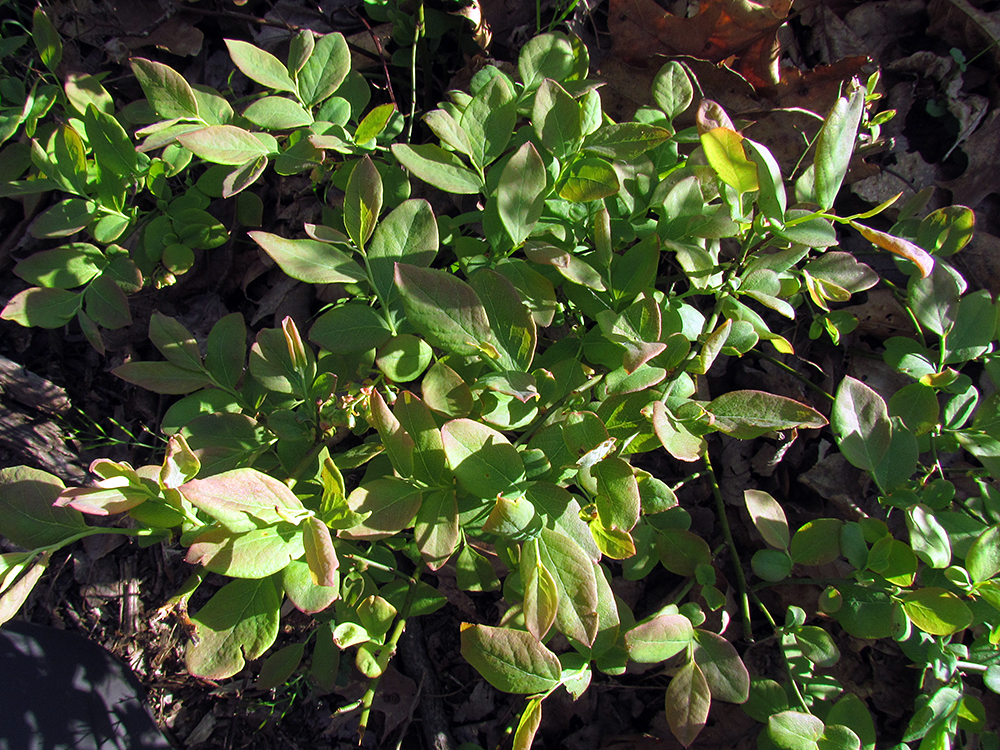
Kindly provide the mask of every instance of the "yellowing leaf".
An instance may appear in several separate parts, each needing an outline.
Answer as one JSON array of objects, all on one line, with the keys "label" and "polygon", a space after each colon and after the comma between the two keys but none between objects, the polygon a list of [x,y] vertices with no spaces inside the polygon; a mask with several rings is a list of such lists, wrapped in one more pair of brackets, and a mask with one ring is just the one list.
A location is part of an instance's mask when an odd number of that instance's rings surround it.
[{"label": "yellowing leaf", "polygon": [[743,147],[743,137],[735,131],[724,127],[718,127],[700,135],[701,143],[709,163],[722,181],[741,194],[758,189],[757,165],[746,157]]},{"label": "yellowing leaf", "polygon": [[917,245],[909,241],[851,221],[850,224],[867,239],[878,247],[910,260],[917,265],[923,278],[928,277],[935,266],[933,257]]}]

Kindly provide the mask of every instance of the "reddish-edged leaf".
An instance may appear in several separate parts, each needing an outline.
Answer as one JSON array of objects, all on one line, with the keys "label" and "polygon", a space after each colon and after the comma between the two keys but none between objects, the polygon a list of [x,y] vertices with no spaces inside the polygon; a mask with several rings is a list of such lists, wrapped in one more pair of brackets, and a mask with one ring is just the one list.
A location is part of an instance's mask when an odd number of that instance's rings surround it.
[{"label": "reddish-edged leaf", "polygon": [[705,725],[708,715],[712,698],[706,678],[696,662],[690,661],[675,674],[666,691],[665,700],[667,720],[673,734],[681,745],[688,747],[692,744]]}]

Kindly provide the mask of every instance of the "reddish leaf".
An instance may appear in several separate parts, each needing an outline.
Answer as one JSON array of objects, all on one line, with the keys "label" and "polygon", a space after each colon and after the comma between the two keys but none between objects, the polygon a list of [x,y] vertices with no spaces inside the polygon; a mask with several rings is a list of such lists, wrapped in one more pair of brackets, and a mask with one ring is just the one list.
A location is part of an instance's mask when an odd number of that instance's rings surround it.
[{"label": "reddish leaf", "polygon": [[711,696],[707,680],[697,663],[690,661],[677,672],[667,689],[665,698],[667,719],[672,732],[679,742],[685,747],[689,747],[694,741],[705,725],[711,704]]}]

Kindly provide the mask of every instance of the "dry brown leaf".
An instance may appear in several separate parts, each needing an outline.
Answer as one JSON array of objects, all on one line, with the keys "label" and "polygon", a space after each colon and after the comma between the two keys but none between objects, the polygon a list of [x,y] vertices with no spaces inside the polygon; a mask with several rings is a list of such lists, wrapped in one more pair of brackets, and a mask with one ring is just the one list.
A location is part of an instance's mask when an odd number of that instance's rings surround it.
[{"label": "dry brown leaf", "polygon": [[1000,11],[987,12],[977,9],[967,0],[932,0],[928,7],[929,22],[928,35],[938,36],[961,50],[968,59],[987,49],[993,49],[993,60],[1000,66]]},{"label": "dry brown leaf", "polygon": [[1000,149],[1000,111],[994,110],[988,114],[976,130],[966,140],[961,148],[970,156],[968,169],[958,178],[940,185],[952,192],[952,203],[969,206],[975,208],[990,194],[998,192],[997,174]]},{"label": "dry brown leaf", "polygon": [[791,5],[791,0],[772,0],[763,4],[746,0],[705,0],[700,5],[698,14],[690,19],[667,14],[654,0],[610,0],[609,29],[613,38],[612,55],[632,64],[644,65],[655,55],[688,55],[719,63],[731,57],[738,58],[734,69],[754,85],[763,86],[778,82],[778,55],[777,29],[784,22]]}]

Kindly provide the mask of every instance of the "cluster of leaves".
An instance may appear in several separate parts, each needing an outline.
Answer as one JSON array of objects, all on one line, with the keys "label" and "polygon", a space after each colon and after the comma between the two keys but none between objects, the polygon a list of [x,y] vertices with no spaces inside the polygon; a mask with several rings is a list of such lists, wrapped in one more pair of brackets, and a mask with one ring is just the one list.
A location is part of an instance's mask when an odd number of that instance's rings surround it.
[{"label": "cluster of leaves", "polygon": [[[297,239],[254,229],[249,237],[291,277],[310,284],[338,284],[342,297],[314,320],[304,338],[293,320],[257,332],[251,345],[240,313],[221,318],[202,344],[177,321],[155,312],[148,335],[164,360],[120,365],[117,376],[157,393],[179,395],[160,425],[168,440],[162,465],[138,467],[99,459],[94,486],[68,489],[52,475],[22,467],[0,471],[0,532],[27,551],[2,557],[0,620],[13,616],[57,549],[86,535],[112,533],[183,545],[196,572],[171,604],[184,606],[209,572],[230,578],[195,614],[186,663],[193,674],[215,679],[231,677],[273,646],[285,597],[316,624],[305,640],[271,654],[261,667],[260,687],[278,686],[303,667],[319,689],[334,688],[344,651],[372,682],[363,719],[408,618],[434,612],[446,600],[422,578],[450,564],[466,592],[501,591],[506,610],[499,622],[462,625],[462,654],[496,689],[529,696],[513,742],[528,748],[541,721],[543,700],[560,686],[579,697],[597,672],[621,676],[631,664],[663,664],[672,676],[664,698],[670,727],[685,747],[696,740],[713,700],[739,703],[766,725],[759,743],[785,750],[871,750],[876,739],[869,709],[826,672],[840,655],[822,620],[862,639],[891,638],[922,671],[920,703],[902,741],[945,749],[958,731],[982,732],[986,716],[969,683],[1000,690],[1000,489],[1000,409],[997,304],[986,291],[972,291],[948,261],[972,236],[972,211],[952,206],[919,219],[920,202],[905,206],[888,234],[861,223],[887,207],[844,219],[832,211],[861,127],[870,124],[876,78],[845,93],[828,116],[790,199],[778,164],[765,146],[743,137],[719,106],[701,101],[695,128],[677,131],[673,121],[694,104],[692,77],[677,61],[662,66],[648,107],[619,124],[604,115],[584,44],[558,32],[535,37],[521,50],[516,77],[489,66],[422,119],[440,143],[414,144],[398,139],[403,120],[390,104],[368,108],[368,85],[352,70],[343,37],[303,32],[291,40],[287,64],[247,42],[227,41],[234,65],[265,90],[238,115],[221,93],[190,83],[165,64],[136,58],[131,67],[147,98],[119,111],[97,79],[48,89],[68,118],[25,126],[27,160],[3,193],[27,197],[57,189],[70,196],[37,218],[38,237],[91,237],[25,258],[14,271],[33,286],[10,301],[3,317],[28,325],[59,327],[76,317],[97,347],[100,329],[129,321],[126,293],[190,268],[195,253],[225,242],[229,234],[208,210],[213,198],[234,201],[250,227],[261,210],[252,188],[269,167],[343,189],[343,201]],[[780,504],[764,491],[746,490],[746,509],[764,544],[744,571],[707,450],[713,432],[741,440],[827,428],[822,410],[786,395],[743,389],[707,396],[705,374],[731,356],[795,352],[784,322],[806,315],[813,335],[838,340],[858,323],[840,304],[880,283],[890,285],[911,316],[915,335],[885,341],[884,361],[913,381],[887,398],[849,376],[822,404],[841,454],[872,477],[884,518],[813,519],[792,533]],[[748,637],[754,592],[834,561],[844,574],[823,593],[818,613],[790,607],[781,626],[761,602],[759,608],[781,645],[788,681],[753,679],[724,633],[736,606]],[[680,462],[701,462],[716,492],[720,548],[696,533],[672,486],[632,464],[633,456],[663,449]],[[613,575],[642,580],[658,566],[690,581],[680,598],[656,611],[634,613],[612,590]],[[904,289],[836,247],[840,224],[896,255]],[[412,177],[450,194],[476,196],[477,210],[446,217],[409,192]],[[32,35],[46,65],[57,57],[58,36],[38,10]],[[89,527],[83,515],[127,514],[128,528]],[[905,521],[907,541],[889,531],[897,515]],[[569,648],[549,648],[558,632]],[[955,463],[965,450],[978,464]]]}]

